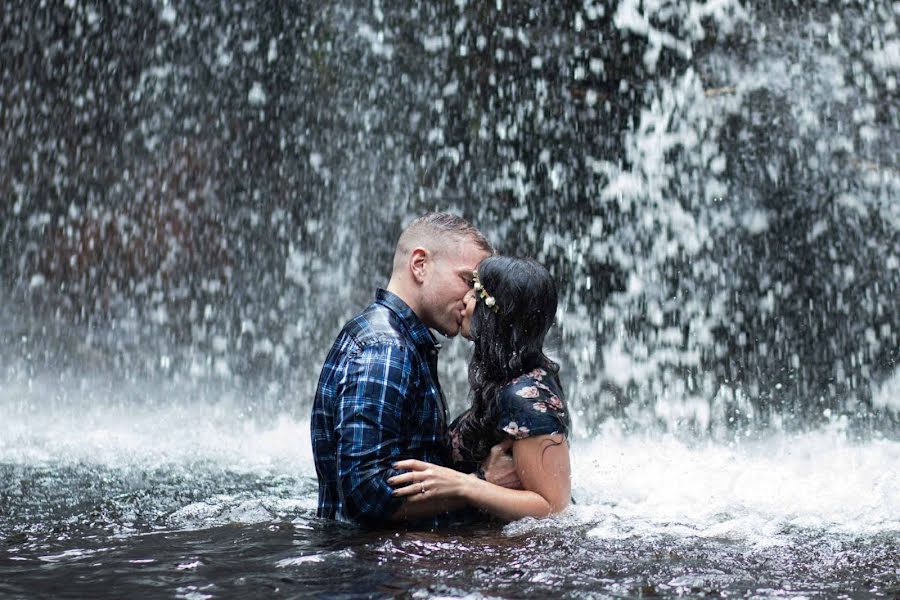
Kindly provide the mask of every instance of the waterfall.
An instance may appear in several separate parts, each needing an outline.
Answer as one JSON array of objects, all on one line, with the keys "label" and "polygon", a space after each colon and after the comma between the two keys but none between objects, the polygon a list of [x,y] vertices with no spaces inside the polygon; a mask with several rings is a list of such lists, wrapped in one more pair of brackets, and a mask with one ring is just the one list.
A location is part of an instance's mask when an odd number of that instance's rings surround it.
[{"label": "waterfall", "polygon": [[[309,401],[321,361],[336,331],[387,279],[392,247],[403,224],[426,209],[456,210],[481,227],[504,253],[534,256],[559,279],[563,293],[555,344],[582,432],[589,434],[610,418],[635,426],[724,433],[761,427],[810,427],[842,417],[862,426],[891,429],[898,421],[900,240],[897,7],[887,0],[751,4],[735,0],[568,2],[536,7],[503,2],[383,2],[269,7],[201,2],[192,6],[127,1],[111,6],[69,2],[51,8],[23,2],[6,7],[0,26],[6,56],[0,77],[3,137],[0,155],[0,275],[4,287],[0,327],[7,382],[25,382],[48,375],[76,382],[87,373],[208,390],[245,389],[251,403],[274,413]],[[455,342],[444,357],[444,378],[461,408],[466,384],[457,374],[467,349]]]}]

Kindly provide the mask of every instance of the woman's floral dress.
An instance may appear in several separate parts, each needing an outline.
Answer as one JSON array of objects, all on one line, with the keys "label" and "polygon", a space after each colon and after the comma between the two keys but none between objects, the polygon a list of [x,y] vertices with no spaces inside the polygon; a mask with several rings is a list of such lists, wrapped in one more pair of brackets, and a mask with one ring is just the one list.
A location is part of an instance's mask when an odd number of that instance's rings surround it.
[{"label": "woman's floral dress", "polygon": [[[500,390],[495,412],[491,417],[492,427],[490,445],[496,444],[505,439],[521,440],[529,437],[559,433],[568,438],[570,423],[568,411],[561,391],[561,387],[555,375],[542,368],[537,368],[526,374],[520,376],[510,382]],[[468,416],[468,410],[455,420],[450,428],[451,456],[457,467],[465,471],[474,471],[477,466],[477,461],[467,450],[466,445],[459,435],[460,422]]]}]

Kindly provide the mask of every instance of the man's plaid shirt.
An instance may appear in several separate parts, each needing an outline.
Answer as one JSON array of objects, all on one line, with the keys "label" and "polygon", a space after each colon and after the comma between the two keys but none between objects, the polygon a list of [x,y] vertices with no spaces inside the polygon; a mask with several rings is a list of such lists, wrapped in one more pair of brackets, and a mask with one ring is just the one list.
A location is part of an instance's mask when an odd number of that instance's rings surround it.
[{"label": "man's plaid shirt", "polygon": [[[412,458],[442,465],[450,465],[447,428],[447,407],[437,378],[437,355],[439,347],[430,331],[401,299],[388,291],[379,289],[373,304],[345,325],[327,357],[320,376],[312,412],[311,436],[319,485],[318,516],[372,526],[384,526],[403,501],[391,495],[392,489],[385,480],[400,473],[391,466],[395,461]],[[429,520],[421,525],[435,527],[452,522],[450,515]]]}]

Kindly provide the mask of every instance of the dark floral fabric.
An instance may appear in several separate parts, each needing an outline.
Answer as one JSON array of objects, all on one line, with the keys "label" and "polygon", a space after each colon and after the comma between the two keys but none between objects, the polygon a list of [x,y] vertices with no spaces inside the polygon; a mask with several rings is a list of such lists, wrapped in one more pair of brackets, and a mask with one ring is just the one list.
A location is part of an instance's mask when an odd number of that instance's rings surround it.
[{"label": "dark floral fabric", "polygon": [[[570,426],[570,420],[559,382],[555,375],[542,368],[538,368],[516,378],[501,389],[494,412],[491,416],[492,427],[489,436],[491,446],[505,439],[521,440],[530,437],[558,433],[568,437]],[[471,455],[467,450],[465,441],[460,437],[460,423],[469,416],[468,410],[455,420],[450,429],[451,457],[457,468],[464,471],[473,471],[477,467],[479,458]]]},{"label": "dark floral fabric", "polygon": [[568,436],[569,428],[569,419],[558,381],[555,377],[542,368],[538,368],[514,380],[500,391],[496,430],[512,439],[517,440],[535,436],[559,433]]}]

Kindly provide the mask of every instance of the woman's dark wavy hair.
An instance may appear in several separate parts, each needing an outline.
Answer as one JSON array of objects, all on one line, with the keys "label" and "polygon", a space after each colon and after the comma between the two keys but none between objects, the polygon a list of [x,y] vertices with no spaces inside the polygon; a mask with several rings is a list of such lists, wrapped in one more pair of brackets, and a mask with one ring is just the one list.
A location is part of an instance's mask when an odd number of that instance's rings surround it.
[{"label": "woman's dark wavy hair", "polygon": [[475,346],[468,373],[472,402],[469,414],[461,420],[459,430],[461,442],[477,462],[485,458],[496,441],[491,421],[501,388],[515,378],[540,366],[553,374],[558,374],[559,366],[544,354],[543,345],[548,331],[555,321],[558,299],[557,286],[549,272],[535,260],[503,256],[492,256],[482,260],[477,269],[480,281],[484,288],[495,300],[496,311],[486,305],[485,301],[479,297],[470,323],[470,334]]}]

